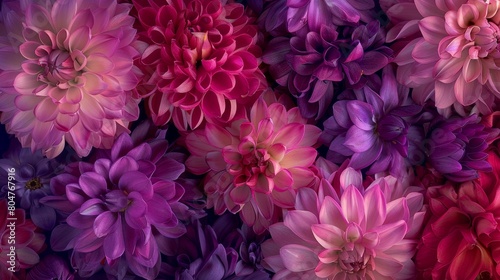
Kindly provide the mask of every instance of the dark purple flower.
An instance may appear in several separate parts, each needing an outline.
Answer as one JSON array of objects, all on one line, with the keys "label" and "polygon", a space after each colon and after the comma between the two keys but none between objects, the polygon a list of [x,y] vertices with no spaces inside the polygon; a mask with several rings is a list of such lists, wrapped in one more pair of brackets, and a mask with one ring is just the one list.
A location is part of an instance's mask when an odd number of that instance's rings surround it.
[{"label": "dark purple flower", "polygon": [[73,250],[71,257],[72,266],[78,269],[80,276],[89,277],[102,268],[109,274],[119,279],[124,278],[127,272],[149,279],[155,278],[159,272],[161,263],[160,252],[155,236],[178,237],[186,232],[185,225],[178,220],[187,217],[187,206],[180,201],[184,193],[184,187],[175,182],[184,171],[184,165],[173,158],[167,151],[168,145],[164,139],[157,139],[135,144],[132,137],[124,133],[118,137],[110,151],[99,154],[93,164],[81,162],[68,165],[65,173],[59,175],[51,180],[51,190],[56,195],[43,198],[41,202],[62,212],[69,213],[65,223],[57,226],[53,231],[51,237],[52,250],[58,251]]},{"label": "dark purple flower", "polygon": [[384,34],[378,21],[373,21],[368,24],[351,27],[346,26],[337,29],[323,24],[319,31],[311,31],[304,35],[298,35],[292,38],[280,37],[271,40],[263,56],[263,61],[270,65],[269,71],[278,84],[288,87],[289,91],[296,97],[303,116],[307,118],[320,118],[326,111],[334,96],[334,89],[339,88],[344,81],[349,87],[359,88],[365,85],[377,71],[381,69],[389,63],[392,57],[392,50],[384,45]]},{"label": "dark purple flower", "polygon": [[0,197],[6,197],[8,189],[8,170],[14,167],[15,181],[11,181],[15,184],[15,197],[17,205],[29,212],[31,219],[35,225],[45,230],[50,230],[55,226],[57,217],[55,210],[53,208],[45,206],[38,202],[41,198],[51,194],[50,187],[50,179],[64,170],[64,165],[59,157],[56,159],[49,159],[43,156],[41,151],[31,152],[30,148],[22,148],[20,144],[17,140],[12,140],[10,148],[0,161],[0,183],[1,184]]},{"label": "dark purple flower", "polygon": [[70,269],[68,264],[66,260],[59,256],[54,254],[46,256],[34,267],[30,270],[27,276],[27,280],[44,280],[48,279],[69,280],[73,280],[74,276]]},{"label": "dark purple flower", "polygon": [[374,13],[375,3],[371,0],[337,0],[333,1],[329,0],[287,0],[288,11],[287,18],[289,32],[296,32],[303,28],[310,31],[319,31],[322,24],[343,25],[355,24],[361,21],[368,22],[374,20]]},{"label": "dark purple flower", "polygon": [[216,233],[211,226],[203,224],[199,220],[195,220],[187,229],[187,233],[177,239],[163,238],[158,238],[158,244],[161,252],[167,256],[160,276],[178,279],[189,279],[212,280],[225,279],[232,275],[234,272],[238,258],[238,254],[233,248],[225,246],[218,241]]},{"label": "dark purple flower", "polygon": [[488,172],[492,171],[491,165],[488,163],[486,150],[488,146],[488,141],[495,138],[499,133],[500,130],[496,128],[490,129],[479,123],[480,119],[476,114],[466,117],[455,116],[448,119],[440,118],[431,124],[424,147],[428,156],[428,161],[429,165],[449,179],[458,182],[470,181],[479,177],[478,171]]},{"label": "dark purple flower", "polygon": [[325,128],[322,137],[323,143],[330,147],[327,158],[338,164],[342,163],[347,157],[351,157],[349,166],[357,170],[370,167],[366,174],[374,174],[379,172],[388,171],[394,175],[398,175],[404,165],[404,160],[408,155],[408,130],[411,123],[411,119],[421,111],[421,106],[414,105],[408,98],[408,88],[397,85],[392,68],[388,65],[384,70],[381,84],[378,95],[371,87],[366,86],[359,90],[354,90],[352,96],[347,99],[337,101],[333,106],[333,116],[327,119],[324,123]]}]

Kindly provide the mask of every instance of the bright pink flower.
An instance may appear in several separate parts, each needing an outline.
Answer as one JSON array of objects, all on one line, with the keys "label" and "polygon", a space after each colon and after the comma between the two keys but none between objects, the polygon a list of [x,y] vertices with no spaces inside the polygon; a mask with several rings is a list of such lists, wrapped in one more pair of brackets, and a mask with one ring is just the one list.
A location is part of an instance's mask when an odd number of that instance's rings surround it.
[{"label": "bright pink flower", "polygon": [[266,87],[265,77],[259,68],[261,51],[257,44],[257,26],[251,23],[256,19],[245,15],[244,5],[217,0],[170,0],[162,2],[151,0],[132,0],[138,12],[138,19],[143,31],[139,33],[143,48],[140,65],[148,75],[142,89],[148,91],[147,107],[155,125],[164,125],[172,119],[176,127],[181,130],[195,129],[206,120],[228,122],[241,113],[245,103],[250,105]]},{"label": "bright pink flower", "polygon": [[45,0],[25,1],[3,1],[0,18],[1,26],[0,30],[6,29],[10,33],[0,37],[0,101],[1,121],[6,124],[7,131],[17,136],[24,147],[31,147],[32,151],[40,149],[49,157],[55,157],[62,151],[66,142],[75,149],[79,156],[87,156],[93,147],[110,148],[116,135],[128,131],[128,123],[139,116],[138,99],[132,98],[132,91],[138,83],[138,69],[133,64],[133,58],[139,54],[131,45],[137,32],[132,28],[133,18],[128,15],[130,4],[119,4],[112,0],[84,1]]},{"label": "bright pink flower", "polygon": [[395,48],[402,48],[394,61],[400,65],[398,75],[399,81],[407,86],[414,87],[413,98],[421,104],[430,98],[434,99],[437,108],[441,110],[442,114],[449,115],[452,107],[463,116],[471,110],[477,110],[483,114],[487,114],[499,106],[500,90],[500,67],[498,62],[500,55],[497,41],[500,33],[500,5],[500,1],[466,0],[441,1],[437,0],[415,0],[413,1],[383,1],[395,4],[388,8],[387,13],[395,25],[388,33],[387,41],[403,40],[405,44]]},{"label": "bright pink flower", "polygon": [[233,213],[240,212],[240,216],[247,225],[252,226],[255,232],[261,233],[271,224],[278,221],[281,214],[281,208],[290,208],[294,205],[296,190],[303,187],[310,187],[315,186],[317,177],[311,168],[317,156],[317,151],[312,146],[316,144],[321,131],[315,126],[306,124],[306,120],[301,117],[297,107],[289,110],[279,103],[274,103],[268,106],[261,97],[253,106],[247,118],[232,122],[230,126],[207,124],[204,130],[197,130],[188,135],[186,139],[186,145],[192,154],[185,164],[189,170],[196,174],[208,173],[205,182],[205,191],[208,196],[208,208],[214,207],[217,214],[221,214],[227,209]]},{"label": "bright pink flower", "polygon": [[[15,255],[13,263],[15,271],[18,272],[22,269],[24,269],[32,267],[39,262],[39,253],[46,247],[45,242],[45,237],[42,233],[36,232],[37,227],[32,222],[30,219],[25,219],[25,211],[22,209],[17,209],[13,211],[14,215],[12,216],[8,210],[8,203],[6,199],[2,199],[0,202],[0,279],[18,279],[15,274],[7,269],[12,266],[10,265],[11,257],[7,254],[11,254],[10,246],[15,246]],[[9,241],[11,236],[14,236],[15,245]],[[12,228],[7,226],[11,223],[14,223],[16,227]],[[9,220],[6,218],[15,218],[15,220]],[[12,230],[15,234],[14,235],[10,234]]]},{"label": "bright pink flower", "polygon": [[456,186],[450,184],[428,188],[429,207],[432,216],[423,233],[422,241],[416,256],[416,263],[422,279],[500,279],[500,229],[498,223],[500,216],[500,160],[498,149],[490,151],[488,159],[493,168],[493,172],[480,172],[480,178],[473,181],[466,182]]},{"label": "bright pink flower", "polygon": [[[404,191],[408,186],[397,186],[397,179],[391,176],[377,178],[364,190],[361,173],[349,168],[341,168],[333,174],[334,188],[324,178],[318,192],[305,188],[298,191],[294,210],[288,211],[284,218],[284,222],[274,224],[269,228],[273,239],[262,244],[265,265],[276,273],[274,279],[400,279],[414,279],[416,272],[412,259],[416,249],[418,234],[425,212],[421,211],[423,203],[423,195],[419,192]],[[335,184],[339,189],[335,190]]]}]

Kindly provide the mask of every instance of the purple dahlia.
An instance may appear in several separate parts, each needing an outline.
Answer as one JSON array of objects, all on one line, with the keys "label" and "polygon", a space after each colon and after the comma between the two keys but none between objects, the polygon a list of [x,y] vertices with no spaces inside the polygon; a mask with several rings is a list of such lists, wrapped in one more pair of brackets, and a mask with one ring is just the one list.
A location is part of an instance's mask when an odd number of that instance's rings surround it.
[{"label": "purple dahlia", "polygon": [[71,261],[82,277],[89,277],[102,268],[109,274],[119,279],[123,278],[127,271],[148,279],[153,279],[158,275],[161,263],[159,247],[154,233],[171,238],[179,237],[187,231],[178,217],[186,217],[186,205],[179,201],[184,193],[184,187],[174,181],[184,172],[184,165],[174,159],[166,152],[168,145],[165,140],[158,139],[143,143],[134,143],[129,134],[122,134],[116,141],[109,153],[101,153],[93,164],[81,162],[68,165],[65,173],[59,175],[51,180],[51,189],[54,195],[41,199],[43,203],[69,215],[65,222],[54,229],[51,236],[52,249],[56,251],[72,250]]},{"label": "purple dahlia", "polygon": [[55,226],[57,217],[56,212],[53,208],[46,206],[39,202],[40,199],[51,194],[50,183],[51,178],[62,172],[64,168],[64,164],[57,159],[49,159],[43,156],[41,151],[37,151],[33,153],[27,148],[22,148],[17,140],[14,139],[9,149],[0,161],[0,182],[4,183],[0,192],[0,196],[6,198],[8,190],[8,177],[9,169],[15,168],[15,199],[19,206],[29,212],[30,217],[35,225],[45,230],[50,230]]},{"label": "purple dahlia", "polygon": [[270,65],[269,71],[278,84],[288,87],[289,91],[296,97],[303,116],[307,118],[319,118],[324,115],[334,96],[334,90],[340,87],[343,80],[349,87],[360,88],[373,78],[374,74],[388,64],[392,57],[392,50],[384,45],[384,33],[378,21],[373,21],[365,25],[360,25],[356,27],[342,27],[336,28],[324,25],[317,31],[311,31],[303,35],[297,35],[291,38],[283,37],[278,37],[270,41],[264,54],[263,61]]},{"label": "purple dahlia", "polygon": [[405,159],[408,155],[409,137],[408,130],[412,122],[412,118],[421,111],[422,107],[414,104],[408,98],[409,92],[408,88],[399,86],[396,82],[392,68],[389,66],[384,69],[382,83],[377,93],[371,88],[366,86],[360,90],[353,91],[352,97],[345,93],[347,99],[338,100],[333,106],[333,115],[324,122],[323,142],[329,147],[327,158],[336,163],[342,163],[347,157],[351,157],[350,166],[357,170],[370,167],[367,174],[373,174],[386,171],[398,176]]},{"label": "purple dahlia", "polygon": [[476,115],[472,115],[468,117],[463,117],[455,116],[448,119],[441,118],[431,124],[424,147],[428,156],[428,162],[430,166],[450,180],[461,182],[469,181],[479,177],[478,171],[491,172],[491,165],[488,163],[486,150],[488,147],[488,142],[499,134],[500,130],[496,128],[490,129],[479,123],[481,119]]}]

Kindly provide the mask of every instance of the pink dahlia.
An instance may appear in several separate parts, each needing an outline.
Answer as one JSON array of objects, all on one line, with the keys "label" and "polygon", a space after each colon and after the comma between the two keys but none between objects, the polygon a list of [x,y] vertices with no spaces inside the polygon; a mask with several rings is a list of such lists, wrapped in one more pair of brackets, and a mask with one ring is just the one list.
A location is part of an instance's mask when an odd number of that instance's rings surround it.
[{"label": "pink dahlia", "polygon": [[51,190],[54,195],[42,198],[41,202],[67,214],[66,222],[55,227],[51,236],[51,243],[53,251],[64,251],[72,249],[71,260],[73,266],[77,269],[80,276],[88,277],[94,274],[102,268],[109,274],[121,280],[127,272],[152,280],[158,275],[161,263],[160,252],[155,235],[170,238],[180,237],[186,230],[181,220],[189,217],[188,207],[180,201],[185,192],[183,187],[175,181],[185,169],[183,164],[174,159],[174,156],[166,152],[168,146],[165,140],[157,139],[147,142],[135,142],[126,132],[117,138],[111,150],[101,153],[93,164],[81,162],[68,165],[65,173],[58,175],[51,180]]},{"label": "pink dahlia", "polygon": [[416,0],[407,2],[396,3],[388,9],[387,13],[395,25],[389,33],[387,38],[389,42],[401,40],[405,41],[395,61],[400,65],[398,76],[400,82],[414,88],[413,97],[420,105],[430,98],[434,100],[437,108],[441,110],[442,114],[449,115],[451,107],[464,116],[471,110],[476,110],[483,114],[487,114],[499,106],[500,92],[500,68],[499,63],[500,55],[498,43],[500,36],[500,2],[496,1],[468,0],[457,0],[444,2],[436,0]]},{"label": "pink dahlia", "polygon": [[267,106],[261,97],[254,105],[246,118],[232,122],[230,126],[207,124],[204,130],[197,130],[187,136],[186,145],[192,154],[186,163],[187,168],[195,174],[201,174],[208,173],[205,180],[205,191],[208,196],[207,207],[214,207],[217,214],[221,214],[227,209],[233,213],[239,212],[241,217],[246,224],[253,227],[255,232],[261,233],[273,223],[278,221],[281,214],[281,208],[293,208],[297,188],[310,187],[316,184],[315,174],[311,168],[317,155],[316,149],[312,147],[316,143],[321,131],[315,126],[306,124],[306,120],[301,117],[297,108],[287,110],[283,104],[275,103]]},{"label": "pink dahlia", "polygon": [[294,210],[288,211],[282,222],[271,225],[270,230],[272,239],[263,243],[264,264],[276,273],[273,279],[378,279],[415,279],[416,271],[412,258],[416,250],[418,234],[424,214],[422,210],[423,196],[420,192],[399,192],[409,186],[398,187],[396,178],[391,176],[377,178],[365,190],[360,172],[351,168],[341,169],[335,173],[339,189],[335,190],[326,180],[322,180],[318,193],[308,188],[299,189]]},{"label": "pink dahlia", "polygon": [[[9,268],[13,267],[15,272],[19,272],[20,270],[32,267],[39,262],[39,257],[38,253],[45,249],[45,236],[41,233],[37,232],[37,228],[30,219],[25,219],[25,211],[22,209],[16,209],[11,212],[8,208],[9,205],[7,199],[0,199],[0,279],[18,279],[17,273],[13,273]],[[14,258],[11,258],[11,246],[15,246]],[[9,227],[10,223],[14,223],[14,227]],[[13,236],[11,231],[15,233]],[[21,277],[19,279],[25,279]]]},{"label": "pink dahlia", "polygon": [[243,5],[219,0],[170,0],[162,2],[151,0],[133,0],[138,15],[138,20],[142,30],[139,35],[143,48],[140,65],[148,75],[144,84],[145,96],[150,96],[147,100],[147,107],[155,125],[164,125],[172,119],[176,127],[182,131],[199,127],[205,120],[226,122],[231,120],[241,113],[246,104],[251,104],[266,87],[265,77],[259,68],[261,51],[257,44],[257,26],[253,24],[254,18],[247,15]]},{"label": "pink dahlia", "polygon": [[79,156],[87,156],[93,147],[110,148],[116,135],[127,132],[129,122],[137,119],[139,114],[138,99],[133,98],[131,90],[135,88],[138,81],[138,69],[133,64],[133,58],[139,54],[131,45],[137,32],[132,28],[133,18],[127,15],[131,7],[127,4],[118,4],[114,0],[78,1],[51,0],[23,1],[3,1],[1,11],[0,30],[8,30],[9,34],[1,34],[0,43],[0,100],[1,122],[6,124],[7,132],[16,135],[24,147],[31,147],[32,151],[40,149],[49,157],[54,157],[60,154],[66,142],[75,149]]},{"label": "pink dahlia", "polygon": [[490,152],[488,160],[493,167],[493,172],[480,172],[480,178],[457,185],[448,184],[429,188],[428,193],[429,204],[432,215],[430,220],[424,230],[422,240],[416,256],[416,263],[422,279],[500,279],[500,228],[498,222],[500,218],[500,155],[497,149]]}]

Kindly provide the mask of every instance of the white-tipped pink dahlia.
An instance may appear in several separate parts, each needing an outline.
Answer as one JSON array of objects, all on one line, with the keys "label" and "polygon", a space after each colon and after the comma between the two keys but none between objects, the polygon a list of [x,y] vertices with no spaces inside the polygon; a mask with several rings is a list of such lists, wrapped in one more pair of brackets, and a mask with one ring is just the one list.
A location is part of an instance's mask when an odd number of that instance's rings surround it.
[{"label": "white-tipped pink dahlia", "polygon": [[261,97],[253,106],[247,118],[232,122],[231,126],[226,127],[212,124],[207,124],[204,130],[197,130],[188,135],[186,139],[186,145],[192,154],[185,164],[189,170],[196,174],[208,173],[205,180],[205,191],[208,196],[207,207],[214,207],[217,214],[222,214],[226,209],[233,213],[239,212],[241,217],[246,224],[253,227],[255,232],[261,233],[273,223],[278,221],[281,214],[281,208],[290,208],[294,205],[296,190],[303,187],[311,187],[317,185],[315,173],[311,170],[318,152],[312,146],[316,144],[321,131],[315,126],[306,124],[306,120],[301,117],[298,108],[288,110],[282,104],[274,103],[268,106]]},{"label": "white-tipped pink dahlia", "polygon": [[255,18],[248,16],[242,4],[216,0],[170,0],[166,1],[144,0],[132,0],[137,11],[138,22],[141,27],[139,37],[144,49],[139,64],[146,74],[144,88],[150,89],[152,94],[146,92],[148,112],[156,125],[163,125],[172,120],[175,126],[181,130],[195,129],[208,120],[212,122],[228,122],[238,117],[247,104],[251,105],[267,86],[264,74],[259,69],[261,50],[257,43],[257,26],[253,24]]},{"label": "white-tipped pink dahlia", "polygon": [[471,110],[476,110],[483,114],[490,114],[494,108],[498,109],[500,101],[500,49],[498,43],[500,39],[500,1],[466,0],[441,1],[437,0],[416,0],[408,2],[400,2],[388,8],[387,13],[395,25],[388,33],[388,41],[405,41],[395,61],[399,64],[398,77],[399,81],[413,88],[413,98],[421,104],[430,98],[434,99],[436,106],[442,114],[450,115],[452,106],[459,114],[466,114]]},{"label": "white-tipped pink dahlia", "polygon": [[262,245],[265,266],[276,273],[273,279],[327,279],[331,280],[346,279],[367,279],[371,280],[392,279],[415,279],[416,271],[412,258],[415,253],[418,241],[417,234],[422,224],[422,219],[425,213],[421,211],[423,203],[423,195],[417,192],[399,193],[400,187],[396,186],[396,178],[389,176],[376,179],[365,190],[360,172],[347,167],[344,171],[341,167],[335,174],[337,190],[323,178],[317,193],[313,189],[303,188],[298,191],[294,210],[288,211],[284,218],[284,222],[277,223],[270,226],[272,239]]},{"label": "white-tipped pink dahlia", "polygon": [[133,64],[134,57],[138,56],[138,51],[131,46],[136,34],[133,24],[134,19],[128,15],[131,5],[118,3],[112,0],[101,0],[89,1],[81,0],[67,1],[61,0],[11,1],[7,0],[2,3],[0,18],[0,56],[0,100],[1,122],[5,124],[8,132],[16,135],[24,147],[31,147],[32,151],[41,149],[49,157],[55,157],[62,151],[66,142],[75,149],[79,156],[87,156],[93,147],[110,148],[116,135],[128,131],[128,123],[138,118],[139,112],[138,105],[139,99],[134,98],[131,91],[137,84],[140,71]]}]

